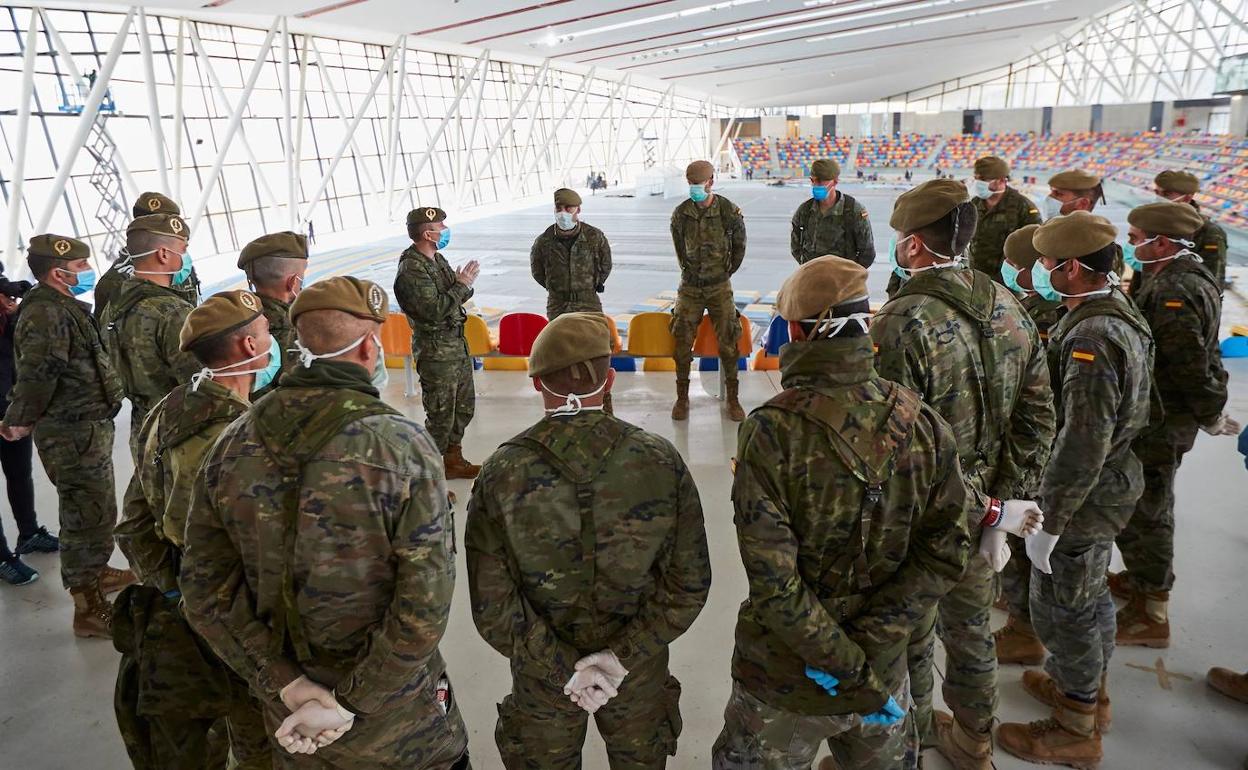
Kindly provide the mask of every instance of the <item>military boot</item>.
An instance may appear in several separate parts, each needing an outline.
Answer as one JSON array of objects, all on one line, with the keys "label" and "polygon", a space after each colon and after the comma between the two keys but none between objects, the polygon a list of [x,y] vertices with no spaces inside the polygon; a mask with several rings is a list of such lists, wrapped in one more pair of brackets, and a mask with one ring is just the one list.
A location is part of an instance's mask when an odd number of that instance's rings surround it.
[{"label": "military boot", "polygon": [[462,479],[475,479],[480,471],[480,466],[470,463],[463,457],[461,445],[449,445],[444,456],[445,476],[447,480]]},{"label": "military boot", "polygon": [[941,711],[935,711],[933,720],[937,741],[937,751],[957,770],[993,770],[992,756],[993,751],[991,732],[980,735],[971,733],[959,722],[948,713]]},{"label": "military boot", "polygon": [[1090,770],[1099,764],[1103,756],[1100,733],[1096,729],[1096,705],[1079,702],[1059,694],[1052,717],[1026,724],[1016,723],[1001,724],[997,732],[997,744],[1009,753],[1032,763],[1064,765],[1082,770]]},{"label": "military boot", "polygon": [[676,384],[677,394],[676,401],[672,409],[671,416],[673,420],[680,421],[687,420],[689,413],[689,392],[690,382],[687,380],[677,380]]},{"label": "military boot", "polygon": [[1216,667],[1209,670],[1207,677],[1207,683],[1214,689],[1226,696],[1244,703],[1248,703],[1248,673],[1241,674],[1224,668]]},{"label": "military boot", "polygon": [[92,637],[111,638],[111,606],[97,586],[73,588],[69,589],[74,603],[73,631],[76,636],[86,638]]},{"label": "military boot", "polygon": [[99,574],[99,586],[102,594],[107,595],[118,592],[124,588],[137,582],[137,577],[130,569],[117,569],[106,565]]},{"label": "military boot", "polygon": [[610,416],[614,415],[613,409],[612,396],[610,392],[604,394],[602,408],[604,413]]},{"label": "military boot", "polygon": [[1116,644],[1124,646],[1141,646],[1151,648],[1168,648],[1170,643],[1170,627],[1168,619],[1168,602],[1169,592],[1151,592],[1136,595],[1117,615]]},{"label": "military boot", "polygon": [[1135,592],[1130,583],[1126,570],[1116,573],[1111,573],[1107,575],[1107,583],[1111,594],[1115,597],[1128,600],[1132,598]]},{"label": "military boot", "polygon": [[1044,660],[1046,652],[1044,645],[1038,638],[1030,623],[1011,616],[1007,619],[1007,624],[993,634],[999,664],[1040,665]]},{"label": "military boot", "polygon": [[[1048,674],[1042,671],[1025,671],[1022,680],[1025,691],[1040,702],[1051,707],[1055,707],[1059,698],[1060,694],[1054,681]],[[1103,734],[1109,733],[1112,724],[1112,706],[1107,689],[1107,674],[1103,673],[1097,696],[1096,722],[1098,731]]]},{"label": "military boot", "polygon": [[739,385],[739,381],[735,380],[731,380],[726,383],[726,401],[725,406],[730,420],[740,422],[744,420],[745,414],[743,409],[738,400]]}]

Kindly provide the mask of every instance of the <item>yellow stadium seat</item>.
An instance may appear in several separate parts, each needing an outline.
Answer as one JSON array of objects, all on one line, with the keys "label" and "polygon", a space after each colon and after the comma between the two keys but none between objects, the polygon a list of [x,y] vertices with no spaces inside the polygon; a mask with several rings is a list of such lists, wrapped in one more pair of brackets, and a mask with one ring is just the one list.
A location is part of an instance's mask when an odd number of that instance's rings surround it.
[{"label": "yellow stadium seat", "polygon": [[635,315],[629,323],[627,355],[635,357],[672,357],[675,351],[675,341],[670,330],[671,315],[667,313],[648,312]]},{"label": "yellow stadium seat", "polygon": [[1248,337],[1248,325],[1233,325],[1231,328],[1231,335],[1233,336]]},{"label": "yellow stadium seat", "polygon": [[486,321],[480,316],[471,313],[467,318],[464,328],[464,333],[468,346],[470,355],[476,357],[486,356],[493,352],[494,348]]},{"label": "yellow stadium seat", "polygon": [[675,362],[673,358],[655,357],[643,358],[643,371],[648,372],[675,372]]}]

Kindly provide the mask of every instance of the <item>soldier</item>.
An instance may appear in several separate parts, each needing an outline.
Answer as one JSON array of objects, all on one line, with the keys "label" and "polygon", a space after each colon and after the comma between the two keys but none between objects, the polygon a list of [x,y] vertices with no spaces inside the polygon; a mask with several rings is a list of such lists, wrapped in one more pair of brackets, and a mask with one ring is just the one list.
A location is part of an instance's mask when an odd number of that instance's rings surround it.
[{"label": "soldier", "polygon": [[1001,748],[1030,762],[1092,767],[1101,760],[1101,733],[1111,721],[1106,674],[1114,645],[1114,604],[1104,581],[1114,538],[1121,531],[1143,489],[1140,463],[1131,450],[1131,442],[1148,423],[1153,345],[1147,324],[1111,277],[1116,231],[1106,219],[1080,211],[1047,221],[1036,231],[1032,242],[1041,255],[1031,272],[1036,290],[1049,299],[1062,299],[1069,312],[1052,331],[1047,350],[1058,413],[1058,434],[1042,478],[1038,501],[1045,513],[1044,529],[1027,540],[1027,552],[1033,566],[1030,582],[1030,610],[1033,626],[1048,652],[1045,671],[1025,671],[1022,684],[1029,694],[1053,709],[1052,718],[1025,724],[1003,724],[996,734]]},{"label": "soldier", "polygon": [[689,387],[693,343],[705,310],[709,314],[718,341],[720,365],[727,389],[726,409],[731,420],[740,422],[745,416],[738,399],[738,340],[741,332],[730,279],[739,268],[745,255],[746,239],[744,220],[739,207],[713,192],[714,168],[708,161],[695,161],[687,166],[686,177],[690,185],[690,198],[677,206],[671,217],[671,232],[681,276],[671,327],[675,342],[675,354],[677,397],[671,416],[673,420],[687,420],[689,410]]},{"label": "soldier", "polygon": [[189,622],[260,697],[269,729],[287,750],[299,750],[302,736],[316,739],[317,758],[296,761],[275,750],[276,763],[284,767],[377,770],[393,767],[461,770],[468,767],[466,733],[437,647],[448,619],[454,581],[454,532],[439,455],[425,431],[382,402],[369,377],[384,364],[378,335],[388,309],[386,293],[374,283],[340,276],[311,285],[291,305],[302,365],[285,376],[282,385],[225,428],[206,456],[190,500],[180,584]]},{"label": "soldier", "polygon": [[462,305],[474,294],[473,285],[481,269],[475,259],[454,271],[440,252],[450,243],[450,228],[445,225],[446,213],[437,207],[418,207],[407,214],[408,237],[414,242],[401,255],[394,286],[395,297],[413,329],[412,349],[421,384],[426,428],[443,457],[446,479],[471,479],[478,475],[480,467],[464,459],[461,441],[475,410],[473,367],[463,329],[467,314]]},{"label": "soldier", "polygon": [[875,260],[874,239],[867,209],[853,198],[837,189],[840,175],[840,166],[833,159],[818,159],[811,166],[811,198],[800,205],[792,218],[790,248],[793,257],[800,265],[822,255],[844,255],[866,268]]},{"label": "soldier", "polygon": [[[1218,282],[1219,296],[1226,284],[1227,236],[1225,230],[1208,216],[1201,213],[1202,224],[1193,237],[1195,245],[1191,248]],[[1154,193],[1160,199],[1189,204],[1199,213],[1199,204],[1194,200],[1194,196],[1199,190],[1199,179],[1187,171],[1167,170],[1158,174],[1154,181]]]},{"label": "soldier", "polygon": [[1001,283],[1001,268],[1004,257],[1003,249],[1006,238],[1021,227],[1040,223],[1039,211],[1032,201],[1008,185],[1010,173],[1008,163],[999,157],[985,156],[976,160],[974,165],[973,204],[978,215],[975,235],[970,244],[970,266],[985,273],[995,280]]},{"label": "soldier", "polygon": [[[1106,201],[1102,178],[1095,173],[1080,169],[1073,169],[1058,173],[1049,179],[1050,195],[1042,200],[1041,204],[1043,217],[1045,221],[1059,215],[1064,215],[1077,211],[1093,212],[1098,203]],[[1121,248],[1118,247],[1112,265],[1112,271],[1120,277],[1125,272]]]},{"label": "soldier", "polygon": [[[94,292],[94,315],[97,320],[101,319],[107,306],[117,294],[122,284],[131,273],[127,269],[131,264],[130,250],[126,246],[117,256],[115,261],[97,282]],[[154,192],[145,192],[138,197],[132,206],[132,215],[134,219],[152,214],[181,214],[178,204],[162,194]],[[198,304],[200,295],[200,282],[197,274],[192,266],[190,277],[184,285],[170,287],[193,305]]]},{"label": "soldier", "polygon": [[712,579],[701,507],[693,478],[677,450],[667,440],[602,413],[602,396],[612,388],[611,339],[600,314],[572,313],[557,318],[537,336],[529,362],[529,373],[544,398],[546,417],[503,445],[486,461],[469,503],[466,542],[473,616],[480,634],[511,662],[513,692],[500,704],[495,739],[507,770],[574,770],[580,767],[588,714],[593,714],[607,749],[610,766],[618,770],[663,768],[678,746],[680,685],[668,670],[668,646],[690,626],[704,605]]},{"label": "soldier", "polygon": [[[304,285],[308,256],[307,239],[304,235],[288,231],[261,236],[247,244],[240,253],[237,265],[246,275],[251,288],[260,298],[270,333],[277,343],[278,349],[285,353],[282,372],[291,369],[296,359],[286,352],[294,350],[295,330],[289,318],[289,307]],[[280,380],[280,376],[254,394],[257,400],[275,387]]]},{"label": "soldier", "polygon": [[126,232],[134,279],[123,282],[100,321],[110,357],[132,406],[129,446],[137,464],[139,431],[148,411],[178,385],[188,381],[201,366],[194,356],[180,349],[180,330],[193,305],[171,287],[184,285],[190,276],[190,258],[187,252],[189,229],[179,215],[153,214],[135,219]]},{"label": "soldier", "polygon": [[1168,201],[1140,206],[1130,211],[1126,258],[1132,269],[1149,277],[1135,296],[1135,303],[1150,327],[1155,345],[1154,381],[1164,408],[1164,417],[1136,440],[1133,450],[1143,465],[1144,491],[1124,530],[1116,537],[1127,570],[1114,575],[1109,584],[1112,592],[1130,600],[1117,617],[1117,644],[1164,648],[1169,646],[1168,598],[1174,582],[1174,481],[1182,458],[1193,446],[1199,429],[1213,435],[1237,435],[1241,427],[1222,412],[1227,402],[1227,373],[1222,364],[1219,345],[1220,299],[1219,284],[1193,253],[1194,235],[1204,224],[1199,214],[1190,206]]},{"label": "soldier", "polygon": [[132,583],[136,577],[129,571],[108,567],[117,515],[112,456],[115,417],[125,393],[105,351],[98,326],[85,303],[73,298],[92,290],[95,282],[88,245],[73,238],[48,234],[31,238],[26,261],[38,284],[25,295],[15,328],[16,378],[0,430],[1,437],[12,442],[32,434],[44,469],[58,494],[61,579],[74,601],[73,631],[79,637],[109,637],[112,607],[104,597]]},{"label": "soldier", "polygon": [[534,240],[530,254],[531,272],[536,282],[548,291],[547,316],[551,321],[566,312],[603,311],[600,297],[612,267],[610,246],[603,231],[580,221],[582,198],[573,190],[564,188],[554,192],[555,222]]},{"label": "soldier", "polygon": [[[949,179],[928,181],[899,196],[889,223],[898,233],[893,253],[894,272],[904,285],[875,318],[870,334],[878,348],[879,375],[911,388],[950,423],[957,441],[962,470],[971,488],[995,498],[1021,498],[1033,490],[1055,433],[1048,372],[1036,329],[1010,291],[981,272],[964,267],[963,256],[976,228],[976,211],[963,184]],[[990,626],[990,609],[996,594],[996,576],[984,560],[972,560],[965,574],[914,634],[910,666],[920,736],[926,745],[936,745],[957,769],[991,767],[991,727],[997,703],[997,660]],[[933,624],[944,642],[947,664],[942,694],[954,713],[931,716]],[[981,537],[978,517],[967,522],[973,538]]]},{"label": "soldier", "polygon": [[[270,335],[259,297],[244,290],[216,294],[189,314],[180,333],[181,350],[191,352],[204,366],[190,381],[177,387],[150,412],[140,432],[140,463],[126,493],[123,519],[116,531],[117,542],[137,571],[143,585],[129,587],[118,599],[114,613],[115,646],[123,653],[114,703],[121,732],[133,764],[141,770],[188,766],[192,757],[201,767],[226,767],[228,747],[238,768],[266,770],[272,766],[270,744],[259,705],[249,694],[247,686],[218,659],[189,627],[179,606],[179,578],[188,503],[205,453],[228,424],[247,410],[251,393],[272,379],[281,362],[276,339]],[[229,747],[210,739],[210,731],[223,717],[228,727]]]}]

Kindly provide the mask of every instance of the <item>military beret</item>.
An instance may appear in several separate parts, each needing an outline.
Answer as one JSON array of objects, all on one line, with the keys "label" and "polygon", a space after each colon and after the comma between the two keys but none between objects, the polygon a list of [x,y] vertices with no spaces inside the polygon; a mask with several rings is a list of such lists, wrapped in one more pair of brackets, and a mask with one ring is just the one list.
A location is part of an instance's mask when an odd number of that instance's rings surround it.
[{"label": "military beret", "polygon": [[245,290],[236,290],[214,294],[190,312],[187,316],[180,331],[179,340],[181,351],[187,351],[198,342],[230,333],[249,324],[262,314],[261,300],[255,295]]},{"label": "military beret", "polygon": [[52,234],[44,234],[32,237],[28,245],[28,255],[52,258],[57,260],[70,261],[90,258],[90,247],[84,242],[74,238]]},{"label": "military beret", "polygon": [[338,310],[363,319],[384,323],[389,310],[388,296],[382,288],[373,282],[349,276],[340,276],[317,282],[302,290],[290,307],[289,314],[292,324],[302,313],[319,310]]},{"label": "military beret", "polygon": [[189,239],[190,229],[180,215],[174,214],[151,214],[134,218],[127,228],[127,234],[144,231],[185,240]]},{"label": "military beret", "polygon": [[153,192],[144,192],[137,198],[132,208],[133,218],[157,213],[170,214],[181,214],[180,208],[176,202],[161,193]]},{"label": "military beret", "polygon": [[1155,185],[1164,191],[1181,194],[1194,194],[1199,191],[1200,183],[1199,178],[1187,171],[1167,170],[1158,174],[1154,180]]},{"label": "military beret", "polygon": [[833,159],[818,159],[811,165],[810,176],[818,180],[827,181],[839,179],[841,171],[838,163]]},{"label": "military beret", "polygon": [[1128,215],[1128,223],[1148,233],[1173,237],[1189,238],[1204,225],[1203,219],[1193,207],[1185,203],[1169,202],[1157,202],[1139,206],[1131,210]]},{"label": "military beret", "polygon": [[1004,258],[1021,270],[1029,270],[1040,256],[1033,243],[1034,234],[1040,225],[1032,224],[1017,229],[1008,236],[1004,244]]},{"label": "military beret", "polygon": [[547,325],[538,335],[533,344],[529,358],[528,371],[530,377],[538,377],[566,369],[576,364],[610,356],[612,352],[612,339],[606,318],[602,313],[582,312],[562,314]]},{"label": "military beret", "polygon": [[969,194],[965,185],[951,179],[934,179],[923,183],[902,194],[895,203],[889,223],[892,228],[900,232],[912,232],[935,222],[948,214],[960,204],[965,203],[969,200]]},{"label": "military beret", "polygon": [[581,197],[576,191],[566,188],[562,188],[554,192],[554,204],[567,207],[576,206],[582,206],[582,201]]},{"label": "military beret", "polygon": [[1010,172],[1009,167],[1006,161],[996,156],[985,156],[976,160],[974,164],[973,171],[975,177],[984,180],[989,180],[1009,177]]},{"label": "military beret", "polygon": [[1090,190],[1101,184],[1101,177],[1090,172],[1079,169],[1073,169],[1058,173],[1050,178],[1048,184],[1053,188],[1067,190]]},{"label": "military beret", "polygon": [[284,231],[264,235],[249,242],[241,251],[237,263],[238,268],[243,269],[256,260],[261,258],[270,257],[308,260],[307,237],[291,231]]},{"label": "military beret", "polygon": [[714,177],[714,167],[710,162],[703,160],[697,160],[688,165],[686,171],[686,177],[689,182],[695,184],[705,183]]},{"label": "military beret", "polygon": [[826,255],[811,260],[801,265],[786,279],[777,295],[776,305],[781,317],[788,321],[811,320],[830,308],[868,298],[867,280],[868,270],[855,262],[835,255]]},{"label": "military beret", "polygon": [[419,207],[409,211],[406,220],[408,226],[420,225],[441,222],[447,218],[446,212],[439,208],[435,207]]},{"label": "military beret", "polygon": [[1058,260],[1076,259],[1090,255],[1114,242],[1118,231],[1106,218],[1084,211],[1076,211],[1066,215],[1053,217],[1038,227],[1033,236],[1032,242],[1034,247],[1042,256]]}]

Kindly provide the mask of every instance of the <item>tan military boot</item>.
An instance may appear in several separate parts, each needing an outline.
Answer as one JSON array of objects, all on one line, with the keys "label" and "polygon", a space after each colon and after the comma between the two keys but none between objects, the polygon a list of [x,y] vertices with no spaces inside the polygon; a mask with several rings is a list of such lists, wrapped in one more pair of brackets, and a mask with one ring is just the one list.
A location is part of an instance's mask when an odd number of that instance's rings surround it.
[{"label": "tan military boot", "polygon": [[475,479],[480,471],[480,466],[470,463],[463,457],[461,445],[450,445],[444,455],[445,476],[447,480],[462,479]]},{"label": "tan military boot", "polygon": [[1168,619],[1168,602],[1169,592],[1152,592],[1136,595],[1129,604],[1118,612],[1117,619],[1116,644],[1124,646],[1141,646],[1151,648],[1168,648],[1170,643],[1170,627]]},{"label": "tan military boot", "polygon": [[689,380],[677,380],[676,384],[677,394],[676,401],[672,409],[671,416],[673,420],[680,421],[687,420],[689,413],[689,388],[690,384]]},{"label": "tan military boot", "polygon": [[744,421],[745,413],[738,399],[739,387],[739,381],[733,380],[726,383],[726,398],[725,407],[729,417],[732,421],[739,422]]},{"label": "tan military boot", "polygon": [[1207,677],[1207,682],[1209,686],[1226,696],[1244,703],[1248,703],[1248,673],[1238,673],[1224,668],[1216,667],[1209,670]]},{"label": "tan military boot", "polygon": [[[1059,698],[1060,694],[1054,681],[1048,674],[1042,671],[1025,671],[1022,680],[1025,691],[1040,702],[1051,707],[1055,707]],[[1097,696],[1097,730],[1103,734],[1108,733],[1112,725],[1112,705],[1108,695],[1107,686],[1107,674],[1103,673]]]},{"label": "tan military boot", "polygon": [[111,606],[98,587],[81,587],[69,589],[74,602],[73,632],[76,636],[86,638],[92,637],[111,638]]},{"label": "tan military boot", "polygon": [[999,664],[1040,665],[1044,660],[1046,651],[1044,646],[1029,623],[1010,615],[1005,626],[993,633]]},{"label": "tan military boot", "polygon": [[959,722],[946,712],[935,711],[933,721],[937,744],[937,749],[956,770],[992,770],[992,738],[990,733],[979,735],[971,733]]},{"label": "tan military boot", "polygon": [[1002,724],[997,731],[997,744],[1007,752],[1027,761],[1039,764],[1056,764],[1086,770],[1097,767],[1103,756],[1100,733],[1096,729],[1096,704],[1086,704],[1059,695],[1052,717],[1027,724],[1015,723]]},{"label": "tan military boot", "polygon": [[1128,574],[1125,570],[1117,573],[1111,573],[1107,575],[1107,581],[1108,587],[1112,595],[1118,598],[1125,599],[1131,599],[1135,592],[1131,586],[1128,578]]},{"label": "tan military boot", "polygon": [[124,588],[137,582],[137,577],[130,569],[118,569],[105,565],[99,576],[99,584],[101,593],[107,595],[118,592]]}]

